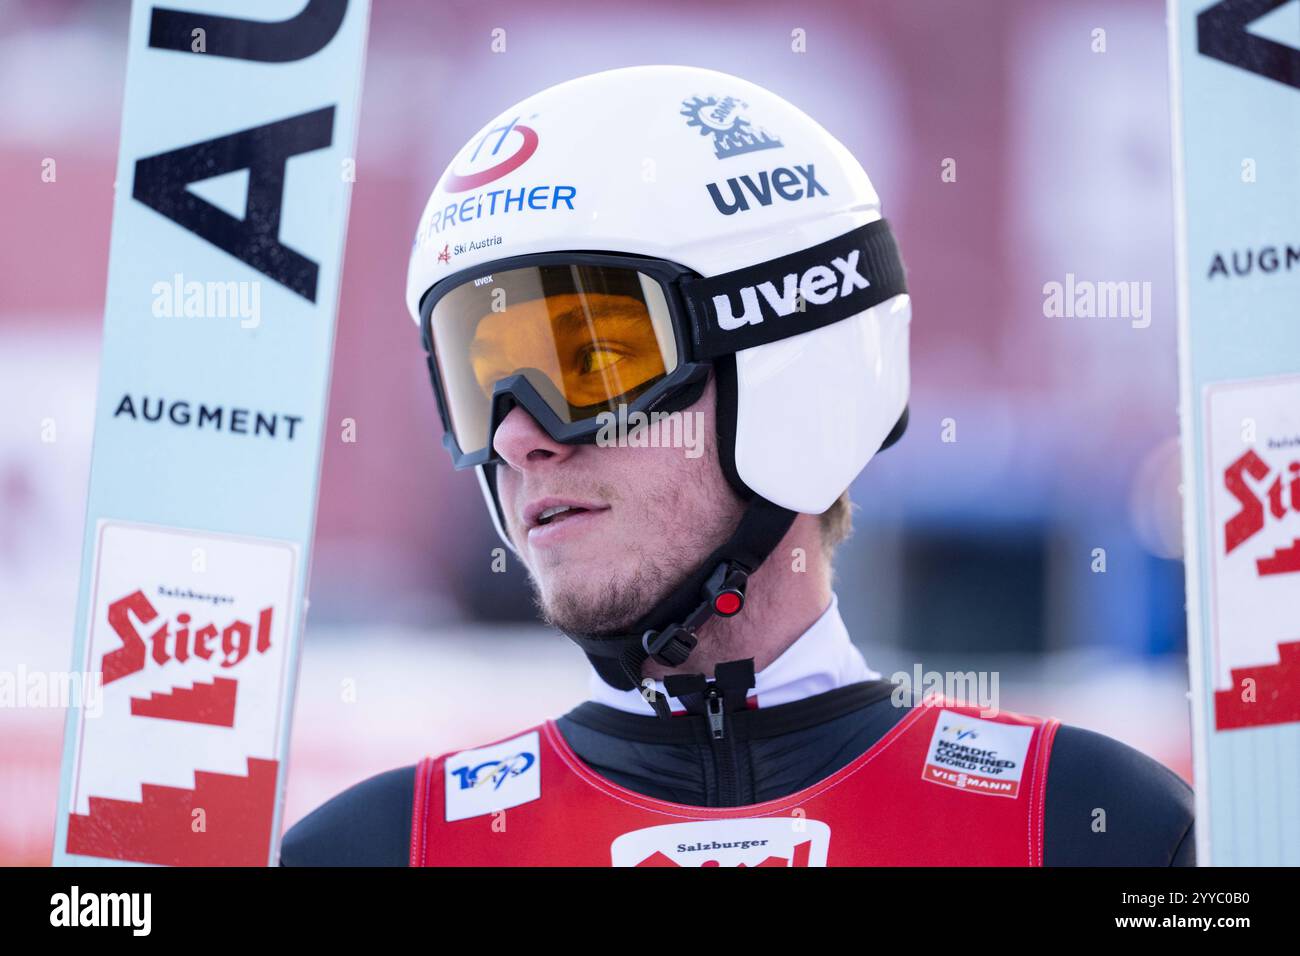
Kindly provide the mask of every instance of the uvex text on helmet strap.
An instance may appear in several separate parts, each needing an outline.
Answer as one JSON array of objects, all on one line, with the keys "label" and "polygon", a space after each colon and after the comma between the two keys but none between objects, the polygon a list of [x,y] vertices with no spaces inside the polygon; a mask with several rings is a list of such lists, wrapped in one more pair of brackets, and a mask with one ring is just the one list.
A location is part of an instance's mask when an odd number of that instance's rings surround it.
[{"label": "uvex text on helmet strap", "polygon": [[[565,632],[585,651],[600,677],[616,689],[627,690],[639,688],[643,663],[650,658],[672,668],[685,663],[698,640],[696,630],[713,615],[729,617],[741,611],[747,581],[786,534],[796,518],[796,513],[757,496],[747,507],[733,536],[701,563],[691,576],[623,635],[596,636]],[[657,694],[649,701],[660,716],[668,716],[668,704]]]},{"label": "uvex text on helmet strap", "polygon": [[820,328],[864,311],[907,291],[903,265],[887,221],[879,219],[819,245],[714,277],[681,279],[681,290],[693,317],[693,358],[698,361],[711,359]]}]

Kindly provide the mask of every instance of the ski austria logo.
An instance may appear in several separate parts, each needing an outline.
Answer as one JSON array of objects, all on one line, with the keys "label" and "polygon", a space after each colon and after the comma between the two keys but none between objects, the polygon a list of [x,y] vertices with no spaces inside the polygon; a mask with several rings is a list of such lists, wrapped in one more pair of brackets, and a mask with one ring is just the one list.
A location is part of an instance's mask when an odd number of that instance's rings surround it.
[{"label": "ski austria logo", "polygon": [[450,822],[493,813],[540,799],[539,737],[536,730],[517,737],[485,747],[461,752],[446,758],[444,779],[446,820]]},{"label": "ski austria logo", "polygon": [[722,159],[758,150],[781,147],[783,142],[760,127],[756,127],[741,112],[749,108],[747,103],[731,96],[719,97],[694,96],[682,103],[681,114],[687,118],[687,125],[698,128],[702,136],[712,135],[715,158]]},{"label": "ski austria logo", "polygon": [[941,785],[976,793],[1014,798],[1018,795],[1024,761],[1032,738],[1033,728],[964,716],[948,710],[940,710],[924,763],[922,779]]},{"label": "ski austria logo", "polygon": [[481,166],[488,162],[486,167],[463,173],[449,169],[441,188],[444,192],[455,193],[473,190],[503,177],[521,166],[535,153],[539,143],[539,137],[535,130],[518,122],[519,116],[506,123],[488,130],[476,142],[467,162],[468,166]]},{"label": "ski austria logo", "polygon": [[825,867],[831,832],[827,823],[799,816],[715,820],[670,824],[636,830],[619,836],[611,843],[611,864],[616,867]]}]

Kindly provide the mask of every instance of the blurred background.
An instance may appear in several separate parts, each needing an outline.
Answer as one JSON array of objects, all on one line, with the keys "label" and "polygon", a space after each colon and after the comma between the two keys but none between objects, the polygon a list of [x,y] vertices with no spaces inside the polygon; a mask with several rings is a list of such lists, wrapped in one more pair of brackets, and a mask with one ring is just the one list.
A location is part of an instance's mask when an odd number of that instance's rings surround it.
[{"label": "blurred background", "polygon": [[[356,443],[327,438],[284,821],[287,826],[350,783],[432,753],[476,745],[564,711],[585,697],[588,668],[576,646],[537,625],[522,572],[490,573],[494,535],[471,472],[454,473],[445,452],[416,330],[401,302],[407,257],[419,212],[449,157],[491,116],[535,90],[588,72],[665,61],[711,67],[763,84],[813,115],[861,159],[881,194],[906,258],[914,302],[912,428],[855,484],[856,532],[837,561],[837,595],[850,632],[876,671],[997,669],[1003,708],[1055,716],[1126,741],[1191,778],[1177,436],[1177,361],[1166,37],[1163,0],[807,0],[797,4],[740,2],[578,0],[557,13],[530,2],[376,0],[372,18],[328,421],[356,419]],[[0,670],[66,670],[72,649],[126,51],[127,0],[0,0],[0,330]],[[57,709],[0,709],[0,864],[49,862],[64,714]],[[1119,318],[1048,318],[1043,285],[1067,279],[1151,283],[1150,326]],[[58,157],[58,184],[41,182],[42,158]],[[57,442],[39,440],[42,419],[59,421]],[[493,29],[506,29],[507,52],[491,53]],[[793,29],[805,30],[806,53],[791,52]],[[941,180],[944,161],[955,160],[956,182]]]}]

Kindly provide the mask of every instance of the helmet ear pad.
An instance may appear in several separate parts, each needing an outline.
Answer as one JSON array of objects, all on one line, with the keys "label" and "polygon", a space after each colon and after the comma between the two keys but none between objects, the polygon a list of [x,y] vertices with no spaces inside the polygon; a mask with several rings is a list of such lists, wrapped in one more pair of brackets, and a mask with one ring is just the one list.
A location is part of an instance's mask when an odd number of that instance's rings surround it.
[{"label": "helmet ear pad", "polygon": [[908,336],[910,321],[910,297],[902,292],[850,317],[795,335],[736,351],[732,368],[720,375],[718,428],[725,443],[721,456],[733,485],[794,512],[821,514],[848,488],[890,437],[896,438],[908,399]]},{"label": "helmet ear pad", "polygon": [[[744,501],[749,502],[756,495],[739,476],[735,459],[736,437],[737,381],[734,354],[715,359],[716,421],[719,459],[724,476]],[[909,420],[910,406],[904,405],[901,414],[880,447],[882,451],[896,444],[906,432]]]}]

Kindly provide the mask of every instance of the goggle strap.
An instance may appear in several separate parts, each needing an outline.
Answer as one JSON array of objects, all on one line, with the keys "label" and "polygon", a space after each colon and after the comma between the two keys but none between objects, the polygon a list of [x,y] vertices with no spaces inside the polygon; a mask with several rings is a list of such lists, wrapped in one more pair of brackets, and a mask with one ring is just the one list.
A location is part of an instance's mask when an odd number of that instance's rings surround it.
[{"label": "goggle strap", "polygon": [[680,287],[694,319],[694,349],[697,360],[709,360],[830,325],[907,292],[905,270],[887,220],[879,219],[819,245],[714,277],[681,280]]}]

